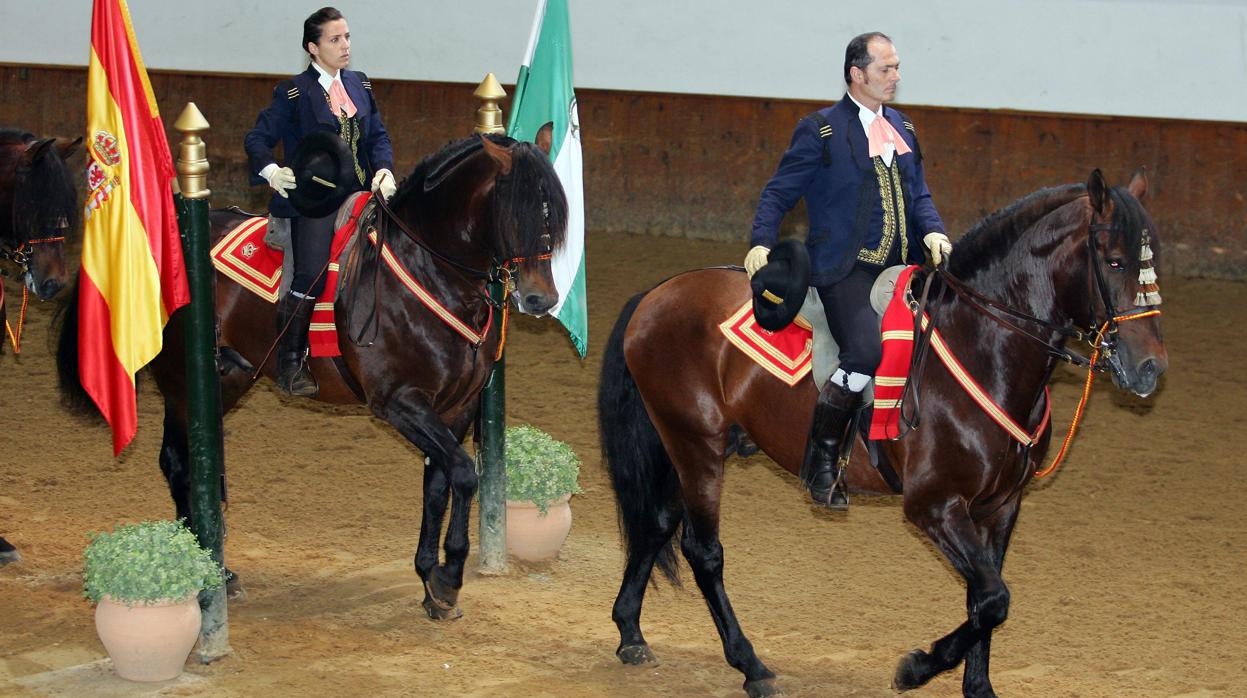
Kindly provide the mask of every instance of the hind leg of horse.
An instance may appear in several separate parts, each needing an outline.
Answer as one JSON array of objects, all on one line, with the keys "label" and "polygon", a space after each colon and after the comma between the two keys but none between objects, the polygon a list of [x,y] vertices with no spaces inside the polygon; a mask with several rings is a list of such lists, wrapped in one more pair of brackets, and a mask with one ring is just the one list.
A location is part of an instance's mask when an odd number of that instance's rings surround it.
[{"label": "hind leg of horse", "polygon": [[761,662],[739,624],[726,593],[723,582],[724,555],[719,536],[719,509],[723,475],[722,456],[724,444],[707,444],[669,450],[681,477],[681,490],[686,509],[681,546],[684,556],[689,563],[720,635],[726,661],[745,676],[744,687],[750,698],[777,695],[778,689],[774,684],[775,675]]},{"label": "hind leg of horse", "polygon": [[[986,531],[972,520],[964,504],[960,503],[947,507],[928,507],[916,517],[907,508],[906,513],[931,539],[966,581],[968,618],[956,629],[934,643],[929,651],[913,650],[901,660],[893,679],[893,688],[902,691],[921,686],[935,676],[956,666],[985,638],[989,644],[992,630],[1006,619],[1009,605],[1009,592],[1000,575],[1000,567]],[[972,688],[977,691],[966,696],[994,696],[989,682],[976,682]],[[981,662],[972,673],[982,672],[985,680],[988,643],[979,648]]]},{"label": "hind leg of horse", "polygon": [[190,506],[190,474],[187,435],[181,419],[170,409],[166,409],[165,414],[162,444],[159,455],[159,465],[164,476],[175,507],[176,518],[185,520],[187,527],[193,526],[193,513]]},{"label": "hind leg of horse", "polygon": [[637,665],[657,660],[640,631],[640,618],[644,596],[657,558],[668,549],[672,537],[680,519],[669,511],[663,511],[653,520],[651,530],[631,541],[622,583],[612,610],[612,618],[620,632],[620,643],[616,652],[617,657],[626,664]]}]

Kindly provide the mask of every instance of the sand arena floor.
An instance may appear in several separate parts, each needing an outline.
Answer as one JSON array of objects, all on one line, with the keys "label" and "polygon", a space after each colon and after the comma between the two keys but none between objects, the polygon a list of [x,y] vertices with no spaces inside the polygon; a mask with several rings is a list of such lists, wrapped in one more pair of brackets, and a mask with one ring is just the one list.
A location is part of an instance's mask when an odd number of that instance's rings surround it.
[{"label": "sand arena floor", "polygon": [[[265,382],[225,422],[230,493],[226,559],[245,579],[247,598],[229,606],[232,656],[208,666],[188,664],[186,678],[152,690],[167,696],[741,696],[739,674],[725,664],[713,625],[696,588],[651,590],[642,623],[660,664],[625,668],[612,656],[619,638],[609,615],[623,565],[611,492],[597,452],[595,393],[601,349],[623,299],[674,272],[702,265],[739,262],[742,246],[622,235],[592,235],[588,265],[592,352],[580,363],[554,320],[516,320],[508,352],[508,421],[534,423],[570,443],[583,457],[582,494],[573,500],[575,524],[559,560],[542,564],[513,564],[501,578],[470,574],[460,600],[466,616],[450,624],[427,621],[411,562],[420,518],[421,455],[362,409],[332,409],[281,397]],[[1171,364],[1160,393],[1145,402],[1124,397],[1099,380],[1083,429],[1061,473],[1029,488],[1004,571],[1013,594],[1009,620],[994,634],[992,670],[997,691],[1013,697],[1247,696],[1247,603],[1244,453],[1247,375],[1236,365],[1247,342],[1247,284],[1164,278],[1165,329]],[[835,519],[807,505],[795,479],[758,456],[731,462],[722,509],[727,588],[746,632],[790,696],[886,696],[895,662],[910,648],[927,645],[964,619],[964,590],[958,577],[901,516],[899,500],[857,501],[847,519]],[[23,561],[0,568],[0,695],[132,695],[137,690],[100,665],[70,681],[44,674],[105,658],[81,591],[81,557],[87,531],[173,514],[155,459],[160,441],[160,400],[149,380],[141,385],[139,437],[121,459],[112,459],[107,432],[69,416],[58,405],[53,364],[46,347],[51,306],[32,305],[23,354],[0,356],[0,532],[21,548]],[[1054,420],[1064,430],[1081,386],[1077,374],[1057,375]],[[959,668],[914,695],[960,695]]]}]

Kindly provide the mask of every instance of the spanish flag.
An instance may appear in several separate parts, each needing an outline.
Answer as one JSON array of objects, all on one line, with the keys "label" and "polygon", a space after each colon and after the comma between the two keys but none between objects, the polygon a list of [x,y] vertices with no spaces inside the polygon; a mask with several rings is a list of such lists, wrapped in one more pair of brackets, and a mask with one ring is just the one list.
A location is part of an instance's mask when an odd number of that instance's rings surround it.
[{"label": "spanish flag", "polygon": [[171,187],[175,173],[171,155],[124,0],[94,0],[88,78],[87,128],[89,194],[87,198],[79,292],[79,365],[82,384],[111,426],[115,456],[132,440],[137,428],[135,373],[162,350],[162,332],[170,314],[190,300]]}]

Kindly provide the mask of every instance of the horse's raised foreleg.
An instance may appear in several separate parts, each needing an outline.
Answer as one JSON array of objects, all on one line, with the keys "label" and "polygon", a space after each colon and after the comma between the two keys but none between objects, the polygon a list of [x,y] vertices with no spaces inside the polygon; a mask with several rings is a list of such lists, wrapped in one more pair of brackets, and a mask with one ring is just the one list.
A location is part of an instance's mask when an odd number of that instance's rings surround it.
[{"label": "horse's raised foreleg", "polygon": [[[893,680],[893,687],[900,692],[923,685],[935,676],[958,665],[968,653],[1006,619],[1009,605],[1009,592],[1000,575],[1000,569],[995,552],[987,542],[987,534],[971,518],[963,501],[958,501],[945,507],[926,506],[922,511],[913,511],[907,506],[905,515],[927,534],[966,581],[968,617],[959,627],[933,644],[930,651],[913,650],[901,660]],[[975,685],[979,693],[966,693],[967,696],[994,696],[989,682]],[[981,650],[982,668],[985,676],[987,652],[987,644]],[[906,504],[912,501],[907,491]]]},{"label": "horse's raised foreleg", "polygon": [[[455,432],[448,428],[429,404],[412,389],[383,402],[373,403],[374,414],[392,425],[427,456],[423,498],[424,511],[415,562],[416,571],[424,583],[425,593],[423,605],[430,618],[436,620],[455,619],[463,614],[457,606],[458,593],[462,586],[464,563],[469,550],[468,523],[471,503],[477,487],[475,464],[461,447]],[[446,508],[448,488],[452,498],[451,521],[445,537],[445,565],[438,565],[437,545]],[[458,430],[460,438],[466,426]]]},{"label": "horse's raised foreleg", "polygon": [[681,549],[693,572],[720,635],[726,661],[745,675],[744,688],[751,698],[776,695],[779,689],[774,685],[775,675],[761,662],[739,624],[726,593],[723,582],[724,555],[719,536],[719,510],[723,475],[722,456],[726,444],[685,445],[669,451],[680,475],[680,483],[685,512]]}]

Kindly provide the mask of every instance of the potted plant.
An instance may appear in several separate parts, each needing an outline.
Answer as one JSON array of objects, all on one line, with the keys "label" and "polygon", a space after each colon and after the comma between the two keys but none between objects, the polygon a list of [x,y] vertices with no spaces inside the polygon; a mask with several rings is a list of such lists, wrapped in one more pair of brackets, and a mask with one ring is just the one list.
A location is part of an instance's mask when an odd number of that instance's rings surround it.
[{"label": "potted plant", "polygon": [[506,536],[508,553],[522,560],[536,561],[550,559],[556,556],[571,528],[570,496],[582,491],[577,482],[581,462],[569,445],[530,425],[509,427],[505,433],[505,461],[507,493]]},{"label": "potted plant", "polygon": [[113,532],[89,533],[90,542],[85,549],[84,594],[96,607],[97,632],[120,677],[134,681],[163,681],[178,677],[199,633],[201,618],[197,595],[201,590],[215,588],[223,583],[223,569],[199,543],[194,534],[180,522],[165,520],[117,526]]}]

